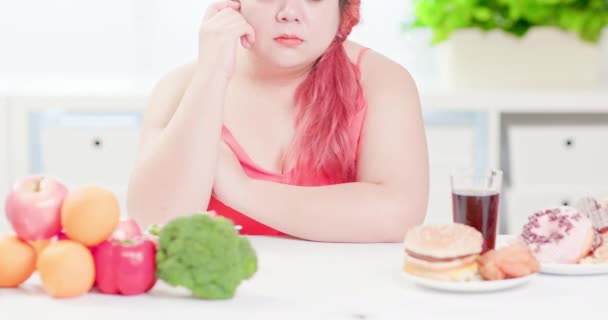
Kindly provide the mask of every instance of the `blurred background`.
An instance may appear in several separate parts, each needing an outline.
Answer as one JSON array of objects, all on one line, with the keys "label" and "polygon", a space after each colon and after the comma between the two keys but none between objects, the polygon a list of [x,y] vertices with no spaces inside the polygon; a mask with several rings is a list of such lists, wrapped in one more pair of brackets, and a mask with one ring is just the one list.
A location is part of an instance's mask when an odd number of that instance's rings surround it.
[{"label": "blurred background", "polygon": [[[608,197],[608,52],[606,45],[607,4],[603,0],[587,7],[580,4],[597,1],[579,1],[578,7],[545,8],[536,0],[505,1],[511,5],[508,16],[498,16],[506,10],[474,0],[460,1],[362,0],[362,23],[354,30],[351,39],[371,48],[398,62],[412,73],[420,88],[431,160],[431,195],[426,222],[451,222],[452,214],[449,174],[452,169],[463,167],[490,167],[502,169],[505,174],[501,194],[500,233],[517,233],[528,214],[547,206],[570,205],[583,196]],[[43,173],[55,176],[71,187],[86,184],[97,184],[111,189],[117,194],[125,211],[126,185],[134,158],[143,106],[152,87],[165,72],[196,57],[198,27],[210,0],[51,0],[0,0],[0,196],[18,179],[32,173]],[[0,215],[0,231],[9,230],[4,215]],[[404,28],[415,23],[419,28]]]}]

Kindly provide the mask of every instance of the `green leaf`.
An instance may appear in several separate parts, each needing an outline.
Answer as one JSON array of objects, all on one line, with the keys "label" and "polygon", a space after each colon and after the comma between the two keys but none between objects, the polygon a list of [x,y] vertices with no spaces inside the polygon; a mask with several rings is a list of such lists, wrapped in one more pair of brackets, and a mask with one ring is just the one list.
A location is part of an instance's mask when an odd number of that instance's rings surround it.
[{"label": "green leaf", "polygon": [[608,25],[608,0],[415,0],[415,21],[402,29],[406,31],[417,28],[430,28],[433,32],[432,44],[436,44],[448,39],[452,32],[460,29],[473,28],[484,30],[498,29],[519,37],[525,36],[529,29],[536,27],[554,27],[577,33],[582,40],[594,43],[598,43],[603,29]]},{"label": "green leaf", "polygon": [[489,8],[484,7],[474,8],[473,14],[474,18],[480,21],[488,21],[493,17],[493,13],[492,12]]}]

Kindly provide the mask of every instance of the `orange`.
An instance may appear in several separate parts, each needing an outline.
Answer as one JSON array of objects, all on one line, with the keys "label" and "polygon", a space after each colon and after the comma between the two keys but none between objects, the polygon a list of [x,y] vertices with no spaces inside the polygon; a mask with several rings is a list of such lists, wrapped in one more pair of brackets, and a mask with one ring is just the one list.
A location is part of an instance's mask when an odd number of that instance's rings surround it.
[{"label": "orange", "polygon": [[0,236],[0,287],[8,287],[12,288],[17,287],[27,280],[31,276],[35,269],[36,261],[36,252],[34,248],[27,243],[14,236],[7,235],[3,236]]},{"label": "orange", "polygon": [[95,269],[93,257],[89,249],[77,242],[69,240],[63,240],[51,244],[43,251],[39,257],[37,264],[37,269],[46,292],[53,297],[58,298],[65,298],[81,296],[85,294],[93,287],[95,278]]},{"label": "orange", "polygon": [[65,232],[70,239],[77,241],[86,246],[91,247],[99,244],[109,238],[119,223],[120,215],[120,208],[118,200],[111,191],[99,187],[91,186],[87,186],[75,190],[67,195],[62,206],[61,213],[61,222]]}]

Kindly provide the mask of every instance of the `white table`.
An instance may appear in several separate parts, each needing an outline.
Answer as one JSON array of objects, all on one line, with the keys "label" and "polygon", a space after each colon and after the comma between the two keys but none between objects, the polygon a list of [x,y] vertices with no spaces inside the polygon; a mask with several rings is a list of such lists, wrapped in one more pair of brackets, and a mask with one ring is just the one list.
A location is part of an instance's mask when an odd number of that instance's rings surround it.
[{"label": "white table", "polygon": [[79,298],[63,300],[52,299],[44,293],[35,275],[19,289],[0,289],[0,319],[82,319],[86,316],[92,319],[169,319],[173,320],[190,319],[282,319],[478,319],[581,319],[585,316],[605,316],[606,310],[604,304],[608,295],[608,276],[578,277],[564,277],[540,275],[524,286],[505,291],[481,294],[459,294],[430,290],[405,282],[400,276],[403,247],[399,244],[333,244],[261,237],[252,237],[251,241],[259,256],[259,271],[251,280],[242,284],[234,299],[225,301],[205,301],[192,298],[182,290],[175,290],[160,282],[149,294],[132,297],[113,296],[91,293]]}]

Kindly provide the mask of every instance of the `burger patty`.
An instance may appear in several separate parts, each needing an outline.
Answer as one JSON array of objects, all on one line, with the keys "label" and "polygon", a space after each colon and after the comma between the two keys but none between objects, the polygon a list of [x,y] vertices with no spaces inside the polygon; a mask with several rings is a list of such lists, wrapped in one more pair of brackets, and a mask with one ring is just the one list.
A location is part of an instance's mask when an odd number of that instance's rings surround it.
[{"label": "burger patty", "polygon": [[458,260],[462,260],[470,257],[474,255],[471,254],[463,255],[462,256],[458,256],[447,258],[436,258],[428,256],[418,254],[408,250],[405,250],[406,254],[411,257],[416,259],[421,260],[428,262],[450,262]]}]

